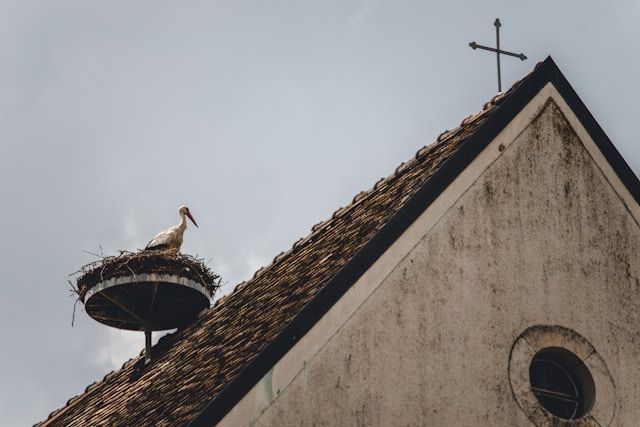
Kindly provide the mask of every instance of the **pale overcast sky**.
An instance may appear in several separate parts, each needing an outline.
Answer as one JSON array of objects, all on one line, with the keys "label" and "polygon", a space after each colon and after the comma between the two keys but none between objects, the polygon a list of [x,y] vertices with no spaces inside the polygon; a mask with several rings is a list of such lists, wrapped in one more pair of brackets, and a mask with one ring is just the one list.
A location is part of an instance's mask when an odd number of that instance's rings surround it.
[{"label": "pale overcast sky", "polygon": [[437,137],[443,130],[452,128],[496,93],[495,55],[470,49],[467,43],[495,44],[494,18],[502,18],[501,47],[528,55],[528,62],[503,57],[503,87],[524,76],[535,64],[550,54],[635,172],[640,170],[639,74],[640,1],[607,2],[582,0],[521,2],[509,1],[345,0],[95,1],[0,1],[0,192],[2,198],[0,322],[4,325],[0,361],[0,426],[33,424],[140,351],[144,342],[142,334],[125,334],[95,322],[79,307],[74,328],[70,327],[73,299],[68,296],[67,275],[92,259],[85,251],[141,248],[158,231],[177,222],[177,206],[187,203],[201,228],[188,228],[183,250],[213,260],[211,265],[227,280],[226,293],[333,212]]}]

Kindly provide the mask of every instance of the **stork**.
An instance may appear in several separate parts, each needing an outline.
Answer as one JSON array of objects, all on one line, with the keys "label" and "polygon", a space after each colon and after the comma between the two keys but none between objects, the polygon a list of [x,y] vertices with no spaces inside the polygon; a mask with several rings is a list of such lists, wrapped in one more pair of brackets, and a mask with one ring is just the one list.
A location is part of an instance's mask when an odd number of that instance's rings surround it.
[{"label": "stork", "polygon": [[183,240],[183,236],[187,226],[186,217],[188,217],[195,226],[198,227],[196,222],[190,213],[189,208],[185,206],[180,206],[179,211],[181,219],[179,224],[162,231],[155,236],[146,246],[144,250],[156,250],[167,251],[177,253],[180,249]]}]

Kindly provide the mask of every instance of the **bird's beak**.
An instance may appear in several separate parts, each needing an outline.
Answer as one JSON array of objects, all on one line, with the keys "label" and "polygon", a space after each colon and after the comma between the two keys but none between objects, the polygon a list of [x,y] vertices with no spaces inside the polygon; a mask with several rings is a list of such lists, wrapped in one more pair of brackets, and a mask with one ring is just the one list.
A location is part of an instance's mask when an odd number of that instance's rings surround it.
[{"label": "bird's beak", "polygon": [[186,214],[194,225],[197,227],[198,227],[197,223],[196,222],[190,213],[191,212],[186,212]]}]

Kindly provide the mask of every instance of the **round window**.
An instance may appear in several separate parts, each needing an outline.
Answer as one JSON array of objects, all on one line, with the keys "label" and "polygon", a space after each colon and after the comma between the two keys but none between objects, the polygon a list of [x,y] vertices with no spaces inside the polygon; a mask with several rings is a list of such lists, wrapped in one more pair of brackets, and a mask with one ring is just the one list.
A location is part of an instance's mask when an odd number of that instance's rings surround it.
[{"label": "round window", "polygon": [[558,325],[536,325],[528,328],[519,335],[514,342],[509,358],[509,378],[513,396],[522,410],[533,424],[539,427],[549,427],[563,425],[592,426],[611,426],[616,406],[616,389],[611,375],[603,358],[587,340],[576,332]]},{"label": "round window", "polygon": [[588,369],[580,358],[568,350],[557,347],[550,347],[539,350],[532,359],[529,369],[529,375],[532,392],[543,407],[552,414],[560,418],[571,420],[582,417],[590,411],[595,401],[595,387],[593,379]]}]

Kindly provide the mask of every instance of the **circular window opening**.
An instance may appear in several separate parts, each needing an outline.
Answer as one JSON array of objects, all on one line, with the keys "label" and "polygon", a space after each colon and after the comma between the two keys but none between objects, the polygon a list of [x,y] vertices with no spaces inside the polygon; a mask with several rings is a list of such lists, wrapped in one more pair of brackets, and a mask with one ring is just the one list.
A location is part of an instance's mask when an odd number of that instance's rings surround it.
[{"label": "circular window opening", "polygon": [[543,349],[536,353],[530,365],[529,372],[531,388],[539,403],[550,413],[561,418],[571,420],[579,418],[587,414],[591,409],[595,401],[595,388],[593,379],[589,371],[580,358],[571,352],[562,348],[551,347]]}]

